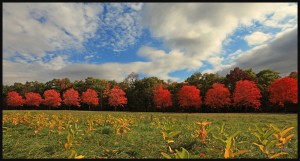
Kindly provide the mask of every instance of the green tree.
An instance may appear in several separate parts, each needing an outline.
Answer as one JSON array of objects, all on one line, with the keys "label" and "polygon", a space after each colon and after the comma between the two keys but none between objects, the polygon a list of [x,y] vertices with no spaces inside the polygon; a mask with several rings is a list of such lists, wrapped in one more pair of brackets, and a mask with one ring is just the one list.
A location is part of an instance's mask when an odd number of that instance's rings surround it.
[{"label": "green tree", "polygon": [[279,73],[279,72],[274,71],[270,69],[264,69],[262,70],[256,74],[258,82],[257,85],[260,90],[262,95],[261,102],[262,106],[261,106],[264,111],[274,111],[274,109],[272,109],[272,106],[269,101],[269,92],[267,91],[267,87],[274,81],[279,78],[280,78]]},{"label": "green tree", "polygon": [[193,74],[184,81],[186,82],[190,85],[196,86],[196,87],[200,89],[201,86],[200,81],[202,79],[202,75],[201,72],[196,72]]},{"label": "green tree", "polygon": [[138,107],[139,104],[136,98],[139,96],[137,91],[135,87],[136,83],[139,79],[139,75],[137,73],[131,72],[123,81],[119,83],[120,88],[124,90],[128,99],[128,104],[126,105],[129,111],[136,111],[139,110],[135,107]]},{"label": "green tree", "polygon": [[[156,77],[146,77],[142,79],[135,81],[134,85],[133,94],[139,96],[135,98],[134,106],[137,106],[134,108],[138,108],[139,111],[152,111],[156,110],[153,100],[153,91],[157,84],[163,83],[163,80],[161,80]],[[143,109],[140,109],[141,108]]]}]

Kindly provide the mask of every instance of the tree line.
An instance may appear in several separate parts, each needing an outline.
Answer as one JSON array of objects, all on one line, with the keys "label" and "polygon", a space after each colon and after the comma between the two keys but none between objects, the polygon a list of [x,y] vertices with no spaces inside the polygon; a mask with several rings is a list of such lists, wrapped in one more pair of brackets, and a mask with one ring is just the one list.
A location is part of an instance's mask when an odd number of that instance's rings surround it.
[{"label": "tree line", "polygon": [[146,77],[140,80],[138,74],[132,72],[121,82],[117,82],[113,80],[107,80],[88,77],[84,80],[71,82],[69,78],[59,79],[54,79],[45,83],[35,81],[10,85],[4,85],[2,95],[4,102],[3,109],[46,109],[69,110],[86,110],[109,111],[113,110],[117,111],[130,111],[153,112],[157,111],[168,112],[297,112],[298,96],[298,72],[291,72],[288,76],[280,77],[278,72],[269,69],[265,69],[255,73],[251,68],[246,70],[236,67],[228,73],[225,77],[217,74],[196,72],[182,82],[165,81],[155,77]]}]

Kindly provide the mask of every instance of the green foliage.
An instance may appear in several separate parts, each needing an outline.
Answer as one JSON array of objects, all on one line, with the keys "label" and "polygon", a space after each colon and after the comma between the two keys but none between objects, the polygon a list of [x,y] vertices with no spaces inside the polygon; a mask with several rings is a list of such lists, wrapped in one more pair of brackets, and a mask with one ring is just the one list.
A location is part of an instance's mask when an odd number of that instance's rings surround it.
[{"label": "green foliage", "polygon": [[[221,141],[222,143],[226,145],[225,148],[224,157],[225,159],[230,158],[234,158],[239,155],[250,152],[250,150],[239,150],[236,146],[235,140],[236,140],[237,135],[241,133],[241,131],[237,131],[234,133],[230,135],[229,134],[225,132],[225,123],[223,123],[221,127],[218,128],[220,131],[213,134],[213,138],[214,138]],[[219,133],[219,135],[216,134]]]},{"label": "green foliage", "polygon": [[287,136],[286,136],[290,131],[294,129],[294,127],[290,127],[283,129],[282,130],[278,128],[278,127],[273,124],[270,124],[270,126],[278,133],[274,133],[272,134],[278,141],[279,142],[275,145],[279,148],[284,148],[287,143],[295,136],[295,134],[291,134]]},{"label": "green foliage", "polygon": [[[286,152],[278,152],[273,149],[283,148],[284,146],[295,134],[288,135],[285,139],[285,135],[295,127],[291,127],[281,130],[275,125],[273,124],[271,124],[268,126],[269,127],[264,129],[259,127],[255,124],[255,129],[257,130],[252,130],[251,133],[252,134],[258,139],[257,142],[252,143],[257,146],[261,151],[263,153],[269,158],[272,159],[272,158],[276,158],[282,155],[288,155],[288,153]],[[274,136],[275,138],[271,137]]]},{"label": "green foliage", "polygon": [[[61,111],[52,110],[34,111],[22,111],[4,110],[2,123],[3,125],[3,149],[2,153],[4,159],[17,159],[21,158],[32,159],[47,159],[52,158],[56,159],[81,157],[81,155],[88,159],[96,158],[97,159],[112,159],[125,158],[123,159],[165,158],[162,152],[168,155],[172,158],[195,158],[199,159],[224,158],[225,148],[229,149],[227,153],[231,157],[231,150],[235,158],[250,158],[263,159],[271,157],[278,158],[294,159],[298,157],[297,119],[297,115],[293,114],[287,114],[283,115],[275,114],[188,114],[188,120],[185,119],[186,116],[179,113],[137,113],[100,111],[102,112],[88,111],[69,111],[65,110]],[[252,123],[256,125],[263,133],[268,133],[260,137],[262,141],[264,137],[270,140],[277,140],[274,136],[270,134],[269,130],[275,131],[275,135],[280,133],[270,126],[265,127],[262,123],[275,125],[281,131],[281,135],[285,138],[292,134],[296,134],[285,144],[284,148],[279,148],[274,145],[276,149],[269,148],[270,156],[266,156],[254,142],[261,144],[258,138],[250,132],[260,132]],[[208,144],[202,144],[198,139],[191,136],[200,126],[194,123],[200,120],[206,120],[213,123],[205,127],[208,138],[206,138]],[[115,133],[116,127],[129,120],[130,131],[123,133],[123,137]],[[89,120],[93,123],[91,127],[93,129],[89,135],[86,131],[90,125],[87,120]],[[174,142],[167,143],[163,138],[161,132],[167,133],[166,140],[173,140]],[[72,146],[66,146],[69,150],[64,147],[66,143]],[[222,138],[217,140],[214,136]],[[152,114],[152,122],[149,121]],[[251,152],[245,153],[246,149]],[[38,130],[36,135],[33,133]]]},{"label": "green foliage", "polygon": [[[182,148],[181,147],[181,151],[179,151],[176,149],[174,154],[174,158],[177,159],[190,159],[190,154],[186,149]],[[164,158],[168,159],[172,159],[172,157],[170,155],[163,152],[160,153],[162,154]]]},{"label": "green foliage", "polygon": [[263,93],[264,93],[269,85],[275,80],[279,78],[280,78],[279,74],[280,73],[269,69],[265,69],[263,70],[262,70],[256,74],[258,81],[257,86],[258,84],[258,86],[262,92]]},{"label": "green foliage", "polygon": [[112,130],[109,126],[105,126],[105,128],[104,126],[101,132],[103,134],[107,134],[108,135],[114,132]]}]

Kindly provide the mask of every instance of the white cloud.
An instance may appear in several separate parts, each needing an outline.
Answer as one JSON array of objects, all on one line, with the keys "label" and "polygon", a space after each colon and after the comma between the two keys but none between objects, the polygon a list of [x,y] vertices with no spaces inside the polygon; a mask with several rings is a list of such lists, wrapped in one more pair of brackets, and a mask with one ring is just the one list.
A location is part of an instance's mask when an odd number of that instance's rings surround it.
[{"label": "white cloud", "polygon": [[37,61],[37,63],[43,66],[48,69],[56,70],[56,71],[63,68],[64,66],[65,68],[68,64],[72,64],[67,61],[68,57],[64,55],[60,55],[60,56],[55,57],[50,60],[50,61],[46,63],[42,61]]},{"label": "white cloud", "polygon": [[297,36],[298,38],[297,27],[292,30],[288,30],[284,31],[277,36],[268,44],[260,45],[248,51],[241,53],[243,55],[237,59],[231,64],[227,67],[224,67],[214,71],[219,71],[220,74],[224,75],[228,73],[230,69],[232,69],[237,66],[244,69],[252,68],[256,72],[260,71],[267,68],[280,72],[280,76],[287,76],[290,72],[297,71],[297,65],[298,55],[297,42],[298,44]]},{"label": "white cloud", "polygon": [[85,56],[84,57],[85,61],[86,60],[90,59],[94,57],[94,55],[87,55]]},{"label": "white cloud", "polygon": [[271,34],[267,34],[257,31],[249,35],[245,36],[245,38],[244,38],[250,46],[251,45],[257,45],[265,42],[272,38],[272,35]]},{"label": "white cloud", "polygon": [[223,41],[223,45],[227,45],[235,41],[231,38],[228,38]]},{"label": "white cloud", "polygon": [[[142,32],[142,28],[140,24],[140,18],[141,18],[139,13],[142,8],[143,4],[137,3],[138,4],[130,3],[110,3],[103,6],[108,12],[103,13],[103,18],[101,26],[101,30],[99,30],[99,36],[95,38],[97,38],[99,43],[97,47],[107,47],[111,48],[115,51],[121,51],[125,50],[129,46],[134,45],[140,36]],[[129,7],[133,10],[128,10]]]},{"label": "white cloud", "polygon": [[[118,81],[122,81],[126,76],[132,72],[141,73],[152,76],[156,76],[161,79],[167,80],[170,79],[176,81],[179,79],[177,78],[171,77],[166,74],[170,71],[165,68],[157,68],[160,70],[153,70],[159,65],[163,65],[159,62],[156,63],[148,62],[118,63],[91,64],[83,63],[75,63],[64,66],[58,70],[51,68],[55,64],[54,62],[44,63],[19,63],[3,60],[3,66],[6,70],[3,71],[3,84],[10,85],[17,82],[25,83],[27,81],[33,81],[46,82],[51,80],[54,78],[63,78],[68,77],[72,81],[85,79],[87,77],[91,76],[95,78],[114,80]],[[60,61],[57,60],[56,63],[58,66]]]},{"label": "white cloud", "polygon": [[127,6],[134,10],[139,11],[142,9],[144,4],[142,3],[126,3]]},{"label": "white cloud", "polygon": [[[284,31],[286,28],[290,28],[295,26],[296,24],[297,26],[297,14],[298,16],[297,4],[295,3],[292,3],[288,4],[282,5],[279,7],[274,8],[274,12],[273,13],[270,17],[269,19],[262,19],[261,22],[266,26],[277,28],[282,28]],[[284,20],[289,17],[290,17],[289,21],[287,22],[284,21]]]},{"label": "white cloud", "polygon": [[[295,13],[296,7],[289,7],[289,3],[235,3],[231,4],[227,3],[218,4],[214,3],[162,3],[158,4],[152,3],[148,4],[145,4],[143,14],[143,22],[144,26],[148,27],[152,33],[153,37],[161,38],[164,42],[165,46],[170,49],[179,51],[183,53],[185,58],[181,60],[184,65],[188,64],[193,61],[199,62],[206,61],[211,57],[219,57],[222,53],[222,47],[231,41],[229,35],[233,34],[239,26],[240,27],[251,26],[256,21],[264,22],[265,20],[270,19],[277,22],[283,21],[286,15],[291,15],[296,17]],[[263,35],[258,41],[262,42],[269,38],[268,35]],[[293,10],[285,12],[283,8],[289,8]],[[283,15],[279,17],[278,13],[274,13],[274,11],[278,11]],[[278,15],[274,17],[267,17],[271,14]],[[155,57],[155,54],[149,57]]]},{"label": "white cloud", "polygon": [[242,56],[243,53],[242,50],[239,49],[233,53],[229,54],[228,57],[230,61],[232,61],[236,59],[237,59]]},{"label": "white cloud", "polygon": [[[227,65],[220,63],[225,60],[221,56],[223,44],[229,42],[228,38],[238,27],[251,26],[255,19],[268,26],[268,21],[272,20],[273,26],[280,28],[284,31],[288,31],[290,26],[295,26],[294,22],[298,18],[291,19],[287,22],[281,23],[286,19],[286,15],[292,16],[297,12],[295,7],[290,7],[288,3],[240,3],[229,4],[223,3],[219,4],[213,3],[174,3],[170,4],[166,3],[126,4],[108,3],[104,9],[108,11],[102,13],[102,5],[88,4],[74,4],[70,3],[60,4],[13,4],[5,3],[3,7],[3,50],[4,58],[12,57],[18,52],[26,58],[26,62],[19,61],[13,63],[7,59],[3,61],[3,77],[4,85],[19,81],[23,82],[33,80],[45,82],[55,78],[61,78],[68,77],[72,80],[80,80],[90,76],[98,78],[121,81],[131,72],[141,73],[151,76],[155,76],[165,80],[169,79],[178,80],[178,78],[170,77],[169,73],[179,70],[196,70],[201,67],[203,61],[207,61],[214,65],[214,68],[206,71],[218,71],[236,65],[251,63],[259,68],[264,63],[277,68],[287,64],[287,60],[280,63],[279,58],[283,59],[281,48],[277,48],[274,59],[276,63],[270,64],[270,61],[257,55],[258,51],[267,53],[271,53],[269,49],[275,45],[258,46],[262,49],[256,48],[253,54],[246,54],[245,59],[240,49],[228,57],[232,60],[237,60]],[[41,57],[45,56],[46,51],[51,51],[72,48],[81,48],[86,39],[93,38],[99,41],[96,48],[109,47],[116,51],[125,50],[128,46],[136,44],[142,32],[142,26],[150,29],[152,36],[162,39],[165,46],[169,52],[152,47],[144,46],[139,49],[138,55],[146,58],[147,62],[89,64],[85,63],[70,63],[67,59],[72,56],[53,55],[48,62],[41,61]],[[289,8],[294,11],[286,11],[280,8]],[[289,67],[296,65],[290,62]],[[278,34],[274,39],[282,37]],[[280,14],[274,13],[274,10],[280,12]],[[101,14],[102,20],[97,15]],[[275,14],[268,18],[269,14]],[[141,19],[144,26],[140,24]],[[270,54],[264,54],[270,57]],[[293,61],[298,59],[289,59]]]},{"label": "white cloud", "polygon": [[[68,63],[66,55],[65,57],[59,56],[55,57],[50,61],[45,63],[40,61],[37,61],[31,64],[17,63],[8,61],[4,61],[4,78],[3,80],[4,84],[13,84],[18,76],[23,78],[17,79],[24,83],[26,81],[37,80],[43,82],[51,80],[54,78],[62,78],[67,77],[74,81],[75,80],[80,80],[85,78],[91,76],[98,78],[114,80],[118,81],[122,81],[130,72],[141,73],[145,74],[148,76],[155,76],[166,81],[170,79],[174,81],[178,81],[179,79],[168,75],[172,71],[187,69],[194,70],[202,66],[202,63],[196,60],[192,61],[183,54],[182,52],[174,50],[169,52],[169,53],[149,47],[145,46],[139,50],[139,55],[145,57],[152,61],[146,62],[118,63],[91,64],[83,63]],[[157,59],[152,59],[154,54]],[[187,60],[190,63],[186,63]]]},{"label": "white cloud", "polygon": [[47,51],[51,51],[82,47],[82,43],[87,39],[94,36],[99,23],[99,15],[102,10],[101,5],[96,4],[66,3],[3,3],[3,50],[4,58],[8,58],[13,56],[17,53],[20,53],[21,55],[33,60],[37,57],[44,57]]},{"label": "white cloud", "polygon": [[214,57],[210,57],[208,60],[209,63],[215,66],[221,64],[224,59],[225,58],[216,56]]}]

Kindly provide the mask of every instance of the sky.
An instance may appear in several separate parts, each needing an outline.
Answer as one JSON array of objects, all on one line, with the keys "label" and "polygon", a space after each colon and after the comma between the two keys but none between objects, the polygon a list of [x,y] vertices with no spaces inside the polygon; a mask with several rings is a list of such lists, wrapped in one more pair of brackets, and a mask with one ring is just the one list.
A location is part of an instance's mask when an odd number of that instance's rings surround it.
[{"label": "sky", "polygon": [[251,68],[256,72],[265,69],[271,69],[279,72],[281,76],[287,76],[290,72],[297,71],[298,17],[297,3],[3,3],[2,19],[3,25],[3,85],[11,85],[16,82],[37,81],[45,83],[55,78],[59,79],[67,77],[72,81],[83,80],[88,77],[110,80],[121,82],[132,72],[139,74],[140,78],[154,76],[160,79],[181,82],[196,72],[207,73],[217,73],[224,76],[236,67],[247,69]]}]

